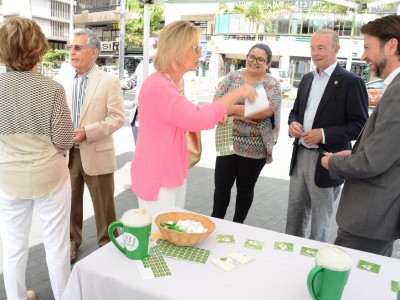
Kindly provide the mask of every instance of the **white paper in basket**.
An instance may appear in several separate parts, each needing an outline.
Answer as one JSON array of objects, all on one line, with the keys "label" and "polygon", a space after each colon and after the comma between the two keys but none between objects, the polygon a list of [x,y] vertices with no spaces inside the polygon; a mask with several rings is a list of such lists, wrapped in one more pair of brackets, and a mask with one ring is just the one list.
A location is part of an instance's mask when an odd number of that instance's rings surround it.
[{"label": "white paper in basket", "polygon": [[254,102],[250,103],[246,98],[245,104],[244,117],[247,117],[253,114],[258,113],[268,108],[269,107],[269,103],[266,92],[263,86],[259,85],[256,89],[257,95]]}]

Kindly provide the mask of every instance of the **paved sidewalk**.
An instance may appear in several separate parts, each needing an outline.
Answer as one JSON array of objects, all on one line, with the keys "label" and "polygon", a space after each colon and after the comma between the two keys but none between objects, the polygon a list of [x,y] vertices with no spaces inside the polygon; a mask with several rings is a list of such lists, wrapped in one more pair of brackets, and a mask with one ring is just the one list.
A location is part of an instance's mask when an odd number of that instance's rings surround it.
[{"label": "paved sidewalk", "polygon": [[[251,209],[245,223],[254,226],[280,232],[284,232],[286,220],[286,214],[289,183],[288,171],[291,153],[291,146],[292,140],[287,137],[287,116],[293,104],[293,93],[284,99],[282,109],[281,132],[278,142],[274,149],[274,162],[264,167],[255,189],[255,198]],[[207,215],[211,215],[214,186],[214,167],[215,161],[214,130],[202,132],[203,150],[202,159],[197,166],[190,170],[187,182],[187,198],[185,208],[194,212]],[[130,126],[127,122],[124,127],[114,134],[115,141],[118,169],[115,173],[115,204],[118,219],[126,210],[138,207],[137,197],[129,190],[124,190],[122,186],[130,181],[130,164],[134,149],[132,135]],[[30,237],[30,245],[26,281],[28,289],[33,289],[37,294],[37,300],[52,300],[53,298],[49,280],[40,228],[38,221],[34,215]],[[88,191],[85,191],[84,204],[84,220],[83,237],[84,241],[80,248],[78,260],[82,259],[97,249],[96,231],[92,205]],[[213,84],[203,80],[198,83],[198,99],[201,104],[212,101]],[[0,256],[0,300],[6,299],[2,269],[2,260]],[[232,199],[226,219],[232,220],[236,194],[235,187],[232,191]],[[330,239],[330,243],[334,240],[337,226],[333,220]],[[126,116],[128,116],[132,102],[125,100]],[[400,248],[397,244],[395,252],[400,259]]]}]

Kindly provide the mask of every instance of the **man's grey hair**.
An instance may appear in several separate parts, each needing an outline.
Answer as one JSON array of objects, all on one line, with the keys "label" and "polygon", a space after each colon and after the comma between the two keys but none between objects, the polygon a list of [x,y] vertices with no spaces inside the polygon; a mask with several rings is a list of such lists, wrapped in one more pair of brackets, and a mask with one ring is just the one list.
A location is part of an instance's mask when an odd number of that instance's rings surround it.
[{"label": "man's grey hair", "polygon": [[331,35],[333,42],[334,45],[339,45],[339,37],[337,32],[331,29],[327,28],[320,28],[314,33],[323,34],[327,34]]},{"label": "man's grey hair", "polygon": [[97,48],[98,50],[99,55],[100,53],[100,48],[101,46],[99,38],[96,35],[92,30],[85,28],[78,28],[73,31],[73,36],[77,36],[86,35],[88,38],[88,43],[87,43],[91,49]]}]

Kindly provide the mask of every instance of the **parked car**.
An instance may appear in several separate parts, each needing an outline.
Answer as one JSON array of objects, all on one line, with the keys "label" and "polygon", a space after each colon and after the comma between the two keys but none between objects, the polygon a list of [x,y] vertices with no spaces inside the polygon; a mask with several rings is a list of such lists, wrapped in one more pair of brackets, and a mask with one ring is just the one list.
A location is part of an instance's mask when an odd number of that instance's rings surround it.
[{"label": "parked car", "polygon": [[366,83],[367,90],[368,94],[368,101],[370,106],[375,106],[380,100],[383,93],[383,81],[382,79],[378,79]]},{"label": "parked car", "polygon": [[[105,72],[109,72],[114,75],[114,76],[119,77],[119,66],[102,66],[101,69]],[[123,78],[129,78],[128,72],[125,68]]]},{"label": "parked car", "polygon": [[274,77],[279,80],[281,86],[282,94],[284,94],[290,92],[292,88],[292,84],[291,86],[290,81],[289,73],[285,70],[277,68],[270,68],[270,74]]}]

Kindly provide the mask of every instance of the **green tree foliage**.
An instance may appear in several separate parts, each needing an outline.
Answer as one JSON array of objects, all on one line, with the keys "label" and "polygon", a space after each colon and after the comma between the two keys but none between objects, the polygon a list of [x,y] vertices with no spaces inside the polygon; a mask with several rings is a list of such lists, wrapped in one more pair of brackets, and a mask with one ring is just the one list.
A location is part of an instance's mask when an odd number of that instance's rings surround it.
[{"label": "green tree foliage", "polygon": [[59,68],[60,66],[61,61],[64,61],[66,57],[67,57],[69,56],[69,52],[67,50],[61,49],[51,49],[44,55],[43,60],[45,62],[51,63],[53,66],[53,68]]},{"label": "green tree foliage", "polygon": [[[356,34],[355,29],[356,31],[356,15],[366,13],[369,9],[359,9],[355,10],[351,8],[341,5],[332,3],[327,0],[323,1],[314,1],[312,6],[309,8],[308,13],[310,15],[321,15],[323,16],[329,14],[334,14],[340,16],[342,16],[342,20],[343,26],[346,21],[346,16],[347,18],[351,17],[351,38]],[[385,8],[390,10],[396,8],[396,3],[391,3],[384,5]],[[365,0],[360,2],[366,4],[376,1],[374,0]],[[353,2],[361,6],[359,1],[352,0]],[[339,29],[338,29],[339,36],[341,33]]]},{"label": "green tree foliage", "polygon": [[[354,11],[354,9],[341,5],[332,3],[328,1],[324,0],[322,1],[314,1],[308,12],[311,14],[332,13],[332,14],[345,15],[348,13],[362,13],[368,11],[368,9],[361,9]],[[360,3],[368,4],[369,3],[377,1],[375,0],[365,0],[357,1],[353,0],[348,2],[353,2],[359,5],[360,5]],[[398,5],[395,3],[391,3],[383,5],[385,8],[390,10],[395,8]]]},{"label": "green tree foliage", "polygon": [[[125,29],[125,42],[128,47],[138,47],[143,46],[143,39],[144,17],[144,5],[136,0],[127,0],[127,10],[136,14],[137,18],[133,19],[127,19]],[[158,34],[161,30],[161,26],[162,16],[164,12],[164,4],[155,4],[150,6],[150,35]]]},{"label": "green tree foliage", "polygon": [[[265,2],[263,3],[268,3],[265,8],[265,23],[264,21],[265,28],[265,32],[271,32],[275,31],[276,34],[278,29],[277,23],[278,25],[279,17],[283,14],[288,12],[295,11],[297,8],[293,5],[292,5],[291,1],[287,1],[289,2],[281,2],[272,4],[271,2]],[[274,21],[276,23],[275,30],[274,30],[272,25]]]},{"label": "green tree foliage", "polygon": [[264,25],[265,31],[268,32],[272,32],[273,28],[272,23],[282,14],[286,12],[292,11],[296,9],[291,3],[290,1],[284,2],[262,1],[256,2],[250,1],[242,4],[238,4],[233,6],[233,11],[229,11],[229,6],[225,4],[220,4],[219,9],[219,14],[230,13],[234,13],[242,15],[249,21],[254,23],[256,32],[255,39],[258,40],[259,31],[260,25]]},{"label": "green tree foliage", "polygon": [[351,9],[345,6],[339,5],[325,1],[315,1],[310,8],[309,7],[308,13],[312,15],[324,14],[328,13],[329,14],[346,15],[349,11]]}]

